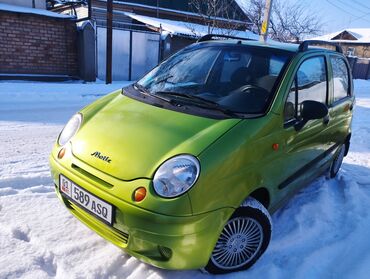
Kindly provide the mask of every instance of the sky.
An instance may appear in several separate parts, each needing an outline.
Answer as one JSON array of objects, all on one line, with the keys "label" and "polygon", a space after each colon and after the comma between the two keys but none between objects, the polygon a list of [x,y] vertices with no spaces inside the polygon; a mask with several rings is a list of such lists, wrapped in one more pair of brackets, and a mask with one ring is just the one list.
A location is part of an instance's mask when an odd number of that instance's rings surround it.
[{"label": "sky", "polygon": [[[322,18],[324,24],[323,28],[324,34],[342,30],[342,29],[353,28],[370,28],[370,0],[352,0],[348,1],[344,0],[315,0],[309,1],[305,0],[313,12],[318,12]],[[301,0],[294,0],[297,1],[303,1]]]},{"label": "sky", "polygon": [[[370,0],[300,0],[279,0],[282,1],[288,1],[292,3],[299,2],[303,2],[311,12],[316,13],[321,19],[323,23],[322,29],[323,33],[322,35],[338,31],[349,28],[370,28]],[[247,4],[250,0],[236,0]]]}]

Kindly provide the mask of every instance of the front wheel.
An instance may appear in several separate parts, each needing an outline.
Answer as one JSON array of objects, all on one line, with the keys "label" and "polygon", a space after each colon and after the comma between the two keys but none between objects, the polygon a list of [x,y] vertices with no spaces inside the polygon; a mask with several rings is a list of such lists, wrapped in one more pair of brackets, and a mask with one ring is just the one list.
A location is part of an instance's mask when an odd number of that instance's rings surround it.
[{"label": "front wheel", "polygon": [[270,216],[267,210],[256,200],[252,198],[248,198],[244,204],[234,212],[234,213],[226,224],[217,242],[207,265],[204,269],[208,272],[214,274],[220,274],[244,270],[252,266],[264,252],[267,248],[270,241],[271,235],[272,224]]}]

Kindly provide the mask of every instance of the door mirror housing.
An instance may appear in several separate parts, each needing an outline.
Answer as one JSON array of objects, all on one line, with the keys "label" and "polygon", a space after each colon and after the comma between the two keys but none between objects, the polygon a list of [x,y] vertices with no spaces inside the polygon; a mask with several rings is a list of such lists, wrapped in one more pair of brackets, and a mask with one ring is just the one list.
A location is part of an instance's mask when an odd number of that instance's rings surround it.
[{"label": "door mirror housing", "polygon": [[320,102],[315,101],[311,100],[308,100],[301,103],[301,118],[302,118],[295,126],[296,131],[298,131],[302,129],[306,123],[310,120],[320,119],[326,117],[328,114],[328,109],[326,105]]}]

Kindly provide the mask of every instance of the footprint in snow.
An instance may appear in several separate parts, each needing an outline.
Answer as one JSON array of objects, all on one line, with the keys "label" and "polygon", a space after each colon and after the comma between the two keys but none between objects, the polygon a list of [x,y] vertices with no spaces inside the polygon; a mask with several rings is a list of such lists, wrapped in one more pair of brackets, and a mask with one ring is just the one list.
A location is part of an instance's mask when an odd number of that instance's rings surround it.
[{"label": "footprint in snow", "polygon": [[12,232],[13,237],[19,240],[26,242],[30,242],[29,231],[26,232],[20,229],[16,228],[17,229],[13,229]]}]

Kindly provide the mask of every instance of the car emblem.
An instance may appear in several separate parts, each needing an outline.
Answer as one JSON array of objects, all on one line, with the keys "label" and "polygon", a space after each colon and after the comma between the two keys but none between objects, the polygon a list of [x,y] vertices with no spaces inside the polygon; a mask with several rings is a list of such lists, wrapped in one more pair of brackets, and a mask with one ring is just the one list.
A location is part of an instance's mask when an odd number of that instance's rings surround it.
[{"label": "car emblem", "polygon": [[95,157],[108,163],[111,163],[111,160],[109,156],[105,156],[100,153],[101,152],[96,151],[90,155],[94,157]]}]

